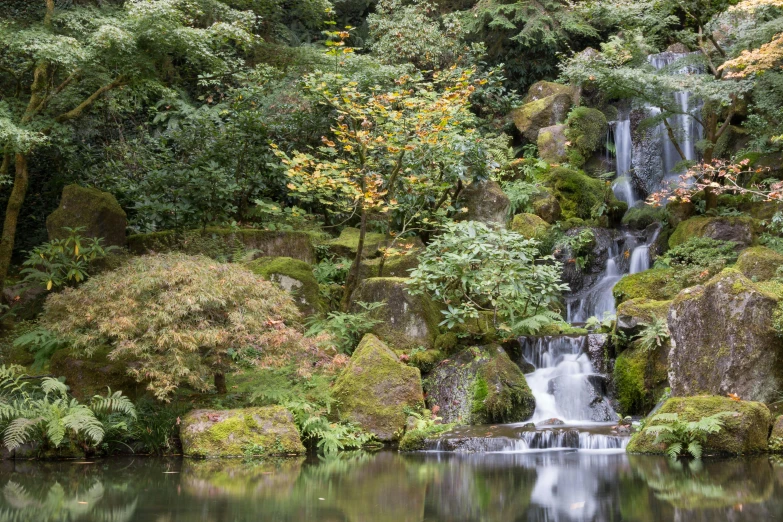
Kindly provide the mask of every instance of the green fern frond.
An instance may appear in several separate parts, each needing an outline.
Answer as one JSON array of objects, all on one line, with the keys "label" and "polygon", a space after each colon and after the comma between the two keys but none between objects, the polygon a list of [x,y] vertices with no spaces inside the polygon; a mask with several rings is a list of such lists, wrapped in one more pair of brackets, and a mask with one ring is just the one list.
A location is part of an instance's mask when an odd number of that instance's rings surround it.
[{"label": "green fern frond", "polygon": [[47,395],[51,394],[55,394],[65,397],[67,394],[68,388],[65,383],[57,379],[49,377],[45,377],[41,383],[41,390]]},{"label": "green fern frond", "polygon": [[682,449],[682,443],[676,442],[669,445],[666,450],[666,453],[670,458],[675,459],[679,456]]},{"label": "green fern frond", "polygon": [[8,450],[12,451],[18,448],[27,442],[32,428],[38,424],[42,419],[38,418],[34,419],[29,419],[22,417],[11,420],[4,432],[3,443]]},{"label": "green fern frond", "polygon": [[687,451],[696,459],[701,459],[702,453],[702,447],[700,443],[696,441],[693,441],[688,444]]},{"label": "green fern frond", "polygon": [[91,402],[91,407],[94,412],[100,414],[122,413],[136,419],[136,411],[134,406],[130,399],[119,391],[112,393],[109,387],[106,396],[95,395]]},{"label": "green fern frond", "polygon": [[95,445],[101,442],[105,433],[102,423],[97,419],[92,411],[87,407],[83,405],[79,406],[71,410],[71,412],[62,419],[62,423],[66,429],[70,429],[79,434],[91,439]]}]

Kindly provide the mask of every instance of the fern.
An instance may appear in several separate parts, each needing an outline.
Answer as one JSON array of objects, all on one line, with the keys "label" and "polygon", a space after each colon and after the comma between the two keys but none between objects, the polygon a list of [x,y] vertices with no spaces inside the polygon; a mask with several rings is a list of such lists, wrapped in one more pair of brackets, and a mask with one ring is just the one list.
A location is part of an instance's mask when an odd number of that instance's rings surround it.
[{"label": "fern", "polygon": [[730,415],[730,412],[720,412],[710,416],[704,417],[696,421],[687,422],[680,420],[679,415],[675,413],[663,413],[655,415],[650,421],[659,424],[645,428],[649,432],[656,435],[655,444],[664,443],[666,454],[673,459],[688,455],[696,459],[700,459],[703,452],[703,447],[706,442],[708,435],[718,433],[724,426],[724,417]]},{"label": "fern", "polygon": [[513,332],[521,335],[528,334],[535,334],[542,329],[542,328],[551,324],[561,322],[562,318],[558,313],[548,310],[544,310],[532,316],[524,318],[518,321],[514,322],[512,328]]},{"label": "fern", "polygon": [[128,397],[123,395],[121,391],[112,393],[110,388],[106,388],[108,389],[106,397],[95,395],[92,399],[90,405],[91,409],[97,414],[101,414],[122,413],[136,420],[136,411],[134,406]]}]

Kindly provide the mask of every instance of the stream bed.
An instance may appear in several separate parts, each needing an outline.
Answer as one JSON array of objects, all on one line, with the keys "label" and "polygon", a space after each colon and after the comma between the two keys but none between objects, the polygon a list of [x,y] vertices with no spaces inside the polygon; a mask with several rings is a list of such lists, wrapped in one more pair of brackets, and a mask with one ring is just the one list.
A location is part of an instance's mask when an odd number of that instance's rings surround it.
[{"label": "stream bed", "polygon": [[783,519],[783,463],[767,457],[676,463],[662,457],[626,455],[622,452],[582,451],[553,451],[513,453],[401,453],[385,451],[373,454],[361,452],[345,453],[331,459],[310,457],[268,461],[117,458],[100,461],[55,462],[7,461],[0,463],[0,521],[226,522],[263,521],[344,521],[361,522],[488,521],[758,521]]}]

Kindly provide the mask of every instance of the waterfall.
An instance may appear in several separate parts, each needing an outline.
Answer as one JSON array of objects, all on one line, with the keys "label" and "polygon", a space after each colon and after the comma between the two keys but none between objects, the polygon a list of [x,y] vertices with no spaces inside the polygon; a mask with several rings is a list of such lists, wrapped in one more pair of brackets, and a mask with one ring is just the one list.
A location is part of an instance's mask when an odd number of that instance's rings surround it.
[{"label": "waterfall", "polygon": [[610,124],[614,134],[614,144],[616,156],[616,174],[617,180],[614,185],[615,196],[622,201],[626,202],[630,208],[637,202],[632,185],[630,181],[632,159],[632,145],[630,119],[627,114],[624,119],[620,119]]},{"label": "waterfall", "polygon": [[617,417],[605,397],[606,382],[603,376],[596,374],[588,357],[585,352],[587,337],[552,336],[554,337],[520,337],[523,357],[537,369],[525,377],[536,400],[536,409],[531,420],[533,423],[555,418],[571,423],[596,422],[613,421]]},{"label": "waterfall", "polygon": [[645,243],[634,248],[630,255],[629,272],[631,274],[638,273],[647,270],[651,267],[650,248],[656,242],[661,229],[657,227],[651,238]]}]

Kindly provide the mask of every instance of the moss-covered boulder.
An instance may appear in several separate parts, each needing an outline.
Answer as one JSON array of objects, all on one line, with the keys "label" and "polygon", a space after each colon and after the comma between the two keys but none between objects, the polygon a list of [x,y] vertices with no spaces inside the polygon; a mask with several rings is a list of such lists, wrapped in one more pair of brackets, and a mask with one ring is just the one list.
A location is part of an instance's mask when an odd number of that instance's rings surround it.
[{"label": "moss-covered boulder", "polygon": [[[708,436],[704,449],[705,454],[730,454],[735,455],[762,452],[767,450],[767,439],[772,421],[769,409],[763,403],[747,401],[736,401],[726,397],[714,396],[674,397],[666,401],[657,413],[676,413],[682,421],[695,421],[724,411],[731,414],[724,417],[724,428],[717,433]],[[626,450],[630,453],[642,453],[663,454],[665,449],[663,444],[654,444],[656,435],[648,429],[658,424],[658,420],[647,423],[643,430],[633,435]]]},{"label": "moss-covered boulder", "polygon": [[562,124],[540,128],[536,142],[538,149],[538,154],[541,159],[551,164],[558,164],[568,162],[567,147],[566,126]]},{"label": "moss-covered boulder", "polygon": [[74,356],[70,349],[63,349],[55,352],[50,359],[49,370],[53,375],[64,377],[72,395],[81,401],[87,401],[97,394],[105,394],[108,386],[113,392],[120,391],[125,395],[134,399],[144,393],[145,384],[140,384],[128,374],[128,363],[124,361],[114,361],[107,358],[109,349],[100,349],[88,358]]},{"label": "moss-covered boulder", "polygon": [[391,247],[397,252],[384,256],[379,256],[372,259],[364,259],[361,264],[360,269],[360,277],[363,279],[373,277],[410,277],[410,271],[418,267],[419,263],[419,256],[424,247],[420,239],[416,238],[415,239],[400,241]]},{"label": "moss-covered boulder", "polygon": [[783,255],[763,246],[758,246],[746,249],[740,254],[735,267],[747,277],[754,281],[765,281],[774,278],[778,268],[783,266]]},{"label": "moss-covered boulder", "polygon": [[678,284],[673,278],[675,271],[670,268],[654,268],[645,271],[623,276],[613,288],[612,292],[618,305],[626,300],[642,298],[657,301],[665,301],[673,299],[681,289]]},{"label": "moss-covered boulder", "polygon": [[693,217],[696,213],[696,208],[693,202],[687,201],[669,201],[665,207],[668,218],[669,225],[676,228],[681,222]]},{"label": "moss-covered boulder", "polygon": [[530,418],[535,411],[535,399],[520,368],[511,360],[505,350],[498,345],[490,345],[482,348],[472,347],[464,350],[454,357],[438,366],[426,379],[427,402],[429,407],[439,406],[439,414],[446,423],[476,424],[521,422]]},{"label": "moss-covered boulder", "polygon": [[[327,247],[331,253],[339,257],[354,259],[357,253],[360,234],[360,229],[352,227],[346,227],[341,232],[339,237],[326,242]],[[367,231],[365,234],[365,239],[363,253],[363,258],[372,258],[377,256],[386,239],[385,234]]]},{"label": "moss-covered boulder", "polygon": [[743,399],[764,401],[771,400],[782,382],[783,372],[780,340],[772,326],[779,299],[774,295],[761,289],[735,269],[725,269],[705,284],[683,290],[674,300],[669,311],[668,323],[673,345],[670,355],[670,381],[673,394],[677,396],[736,393]]},{"label": "moss-covered boulder", "polygon": [[373,328],[373,333],[395,349],[406,351],[417,347],[432,348],[439,331],[440,314],[436,305],[425,295],[411,295],[407,290],[407,279],[395,277],[365,278],[354,292],[351,299],[351,310],[360,311],[358,302],[374,303],[382,301],[385,305],[373,311],[371,316],[381,322]]},{"label": "moss-covered boulder", "polygon": [[184,455],[203,458],[226,457],[240,457],[250,452],[255,456],[272,456],[304,453],[305,449],[291,413],[282,406],[263,407],[228,410],[193,410],[183,417],[180,427],[180,435]]},{"label": "moss-covered boulder", "polygon": [[548,190],[544,190],[535,194],[531,201],[531,206],[533,210],[533,213],[549,224],[553,224],[560,220],[562,216],[562,211],[558,199]]},{"label": "moss-covered boulder", "polygon": [[69,233],[65,228],[85,227],[80,234],[85,237],[103,238],[104,244],[125,247],[126,241],[127,215],[112,194],[92,188],[88,188],[75,185],[68,185],[64,187],[59,207],[47,217],[46,223],[49,239],[59,239],[67,237]]},{"label": "moss-covered boulder", "polygon": [[528,238],[534,238],[544,234],[549,228],[551,225],[535,214],[523,213],[515,215],[510,226],[511,230]]},{"label": "moss-covered boulder", "polygon": [[356,423],[382,441],[396,440],[402,435],[407,417],[404,409],[420,407],[424,403],[420,370],[400,362],[397,356],[390,348],[374,335],[366,334],[354,352],[348,364],[339,375],[333,386],[333,393],[337,403],[339,419]]},{"label": "moss-covered boulder", "polygon": [[315,243],[319,239],[318,235],[300,231],[275,231],[251,229],[239,229],[215,227],[208,227],[204,230],[194,230],[181,232],[167,231],[132,235],[128,237],[128,248],[133,254],[142,255],[177,251],[193,255],[202,255],[223,261],[232,260],[236,251],[250,252],[255,257],[288,257],[309,263],[315,263]]},{"label": "moss-covered boulder", "polygon": [[536,142],[540,128],[551,126],[563,122],[571,106],[571,97],[567,94],[553,94],[553,95],[529,102],[512,111],[511,117],[518,131],[530,142]]},{"label": "moss-covered boulder", "polygon": [[582,167],[595,151],[599,148],[606,136],[608,125],[606,118],[603,113],[599,110],[582,106],[571,111],[566,123],[565,137],[568,143],[567,159],[570,164],[576,167]]},{"label": "moss-covered boulder", "polygon": [[[580,171],[559,167],[550,170],[543,178],[544,185],[548,187],[557,200],[562,211],[562,219],[572,218],[591,219],[596,208],[607,200],[608,206],[607,214],[619,213],[621,217],[627,206],[616,199],[612,191],[608,190],[604,181],[590,177]],[[618,211],[622,206],[622,212]]]},{"label": "moss-covered boulder", "polygon": [[668,384],[668,353],[670,346],[666,344],[653,350],[646,350],[636,342],[628,349],[619,354],[616,359],[613,371],[613,378],[615,397],[620,407],[620,414],[625,415],[643,415],[650,411]]},{"label": "moss-covered boulder", "polygon": [[685,242],[689,239],[695,237],[707,237],[718,240],[731,241],[737,243],[738,247],[746,247],[751,245],[756,237],[757,223],[751,218],[742,216],[738,217],[716,217],[700,216],[688,219],[679,223],[669,238],[669,247],[672,248]]},{"label": "moss-covered boulder", "polygon": [[581,89],[577,86],[560,84],[548,81],[539,81],[530,86],[522,103],[528,103],[555,95],[565,95],[569,96],[570,100],[573,105],[578,105],[581,97]]},{"label": "moss-covered boulder", "polygon": [[658,207],[645,204],[641,204],[628,209],[622,219],[622,224],[626,225],[635,230],[644,230],[649,226],[656,223],[661,223],[668,218],[665,207]]},{"label": "moss-covered boulder", "polygon": [[499,184],[491,180],[474,182],[467,186],[459,195],[459,205],[467,208],[467,212],[461,215],[463,219],[471,221],[478,221],[491,226],[504,227],[507,221],[508,211],[510,204],[510,200],[503,192]]},{"label": "moss-covered boulder", "polygon": [[773,424],[769,439],[769,451],[778,453],[783,451],[783,415],[779,415],[775,420]]},{"label": "moss-covered boulder", "polygon": [[254,273],[277,284],[292,295],[297,306],[305,315],[312,315],[322,312],[324,308],[321,301],[318,283],[313,274],[312,265],[300,260],[287,257],[261,257],[247,264],[248,268]]},{"label": "moss-covered boulder", "polygon": [[645,298],[636,298],[624,301],[617,307],[616,316],[616,328],[629,336],[639,333],[642,324],[649,324],[656,319],[666,321],[672,300],[658,301]]}]

